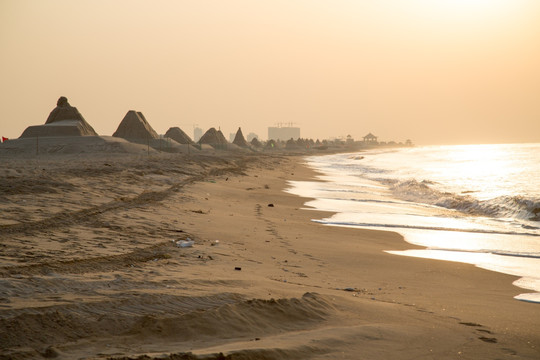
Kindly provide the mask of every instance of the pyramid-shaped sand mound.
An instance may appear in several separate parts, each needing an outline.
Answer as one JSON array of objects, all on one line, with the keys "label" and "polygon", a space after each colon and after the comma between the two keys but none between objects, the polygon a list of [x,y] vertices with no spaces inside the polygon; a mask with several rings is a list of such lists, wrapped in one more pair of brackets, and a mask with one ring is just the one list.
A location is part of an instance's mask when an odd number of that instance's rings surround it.
[{"label": "pyramid-shaped sand mound", "polygon": [[165,134],[165,136],[174,140],[180,144],[193,144],[193,142],[189,136],[183,131],[178,127],[170,127]]},{"label": "pyramid-shaped sand mound", "polygon": [[214,146],[224,146],[228,144],[228,142],[221,131],[214,128],[211,128],[200,138],[199,143],[202,144],[206,144]]},{"label": "pyramid-shaped sand mound", "polygon": [[156,132],[150,125],[147,121],[144,116],[141,112],[137,112],[133,110],[129,110],[119,125],[116,131],[112,136],[126,139],[135,140],[139,140],[156,139],[160,137]]},{"label": "pyramid-shaped sand mound", "polygon": [[251,141],[251,145],[257,148],[263,147],[261,146],[263,145],[257,138],[253,138]]},{"label": "pyramid-shaped sand mound", "polygon": [[245,139],[242,132],[240,127],[239,127],[235,136],[233,143],[234,144],[241,147],[249,147],[249,144]]},{"label": "pyramid-shaped sand mound", "polygon": [[19,138],[36,137],[72,136],[96,136],[98,135],[92,127],[86,121],[76,107],[70,105],[67,98],[63,96],[58,99],[56,107],[50,113],[44,125],[37,125],[28,127]]}]

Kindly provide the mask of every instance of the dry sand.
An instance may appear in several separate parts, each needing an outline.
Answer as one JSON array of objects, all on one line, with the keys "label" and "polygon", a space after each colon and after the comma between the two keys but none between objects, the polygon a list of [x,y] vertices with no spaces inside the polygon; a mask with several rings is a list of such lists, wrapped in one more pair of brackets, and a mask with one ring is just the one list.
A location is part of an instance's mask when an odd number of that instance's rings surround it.
[{"label": "dry sand", "polygon": [[[306,200],[282,191],[290,180],[310,179],[315,175],[298,156],[262,155],[202,155],[160,154],[140,155],[98,154],[3,158],[0,184],[0,358],[113,359],[137,358],[208,359],[540,359],[540,306],[512,299],[521,290],[511,285],[514,278],[476,268],[470,265],[394,256],[383,251],[412,248],[396,233],[322,226],[309,220],[330,215],[303,208]],[[174,242],[189,238],[195,241],[192,247],[179,248]]]}]

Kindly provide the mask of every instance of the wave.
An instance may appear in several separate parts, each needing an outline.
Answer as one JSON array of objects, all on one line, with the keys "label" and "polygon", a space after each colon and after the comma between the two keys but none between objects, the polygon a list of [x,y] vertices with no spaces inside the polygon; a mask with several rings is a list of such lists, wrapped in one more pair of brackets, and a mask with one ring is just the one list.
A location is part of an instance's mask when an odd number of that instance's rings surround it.
[{"label": "wave", "polygon": [[363,203],[374,203],[393,204],[403,204],[404,202],[397,200],[398,201],[394,200],[374,199],[359,199],[349,198],[337,197],[334,197],[330,198],[320,198],[323,199],[328,200],[345,201]]},{"label": "wave", "polygon": [[491,251],[489,252],[496,255],[505,256],[518,257],[529,258],[540,259],[540,254],[528,253],[517,252],[505,251]]},{"label": "wave", "polygon": [[351,222],[320,220],[311,220],[314,222],[328,225],[352,227],[366,227],[389,228],[411,229],[416,230],[452,231],[454,232],[475,233],[501,235],[514,235],[529,236],[540,237],[540,234],[524,232],[506,231],[479,229],[465,229],[445,227],[440,227],[416,225],[392,224],[369,223]]},{"label": "wave", "polygon": [[[457,253],[478,254],[490,254],[494,255],[512,257],[525,258],[536,259],[540,259],[540,253],[520,252],[511,251],[505,250],[481,249],[476,250],[466,249],[447,248],[441,247],[430,247],[432,246],[426,248],[426,250],[431,251],[440,251]],[[393,251],[386,251],[389,252],[395,252]]]},{"label": "wave", "polygon": [[530,198],[523,196],[502,196],[487,200],[480,200],[472,196],[470,190],[460,194],[440,191],[435,188],[437,183],[425,180],[424,181],[412,180],[400,181],[383,179],[378,180],[388,185],[393,194],[400,199],[408,201],[422,203],[459,211],[468,215],[485,216],[499,218],[506,217],[532,221],[540,221],[540,199]]}]

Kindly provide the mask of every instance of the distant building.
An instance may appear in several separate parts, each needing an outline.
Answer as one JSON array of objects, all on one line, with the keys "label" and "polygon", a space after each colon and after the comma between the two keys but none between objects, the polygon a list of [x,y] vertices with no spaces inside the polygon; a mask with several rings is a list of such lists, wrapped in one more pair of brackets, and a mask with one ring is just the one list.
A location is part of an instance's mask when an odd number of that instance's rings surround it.
[{"label": "distant building", "polygon": [[354,137],[353,139],[351,135],[347,135],[346,139],[346,143],[347,145],[351,145],[354,144]]},{"label": "distant building", "polygon": [[194,130],[194,138],[193,136],[194,142],[198,142],[202,136],[203,134],[203,130],[201,128],[197,127],[195,127]]},{"label": "distant building", "polygon": [[377,137],[371,133],[368,133],[367,135],[363,137],[363,139],[364,143],[369,144],[378,144]]},{"label": "distant building", "polygon": [[300,128],[291,126],[282,126],[279,123],[277,127],[268,127],[268,139],[286,141],[290,139],[296,139],[300,138]]}]

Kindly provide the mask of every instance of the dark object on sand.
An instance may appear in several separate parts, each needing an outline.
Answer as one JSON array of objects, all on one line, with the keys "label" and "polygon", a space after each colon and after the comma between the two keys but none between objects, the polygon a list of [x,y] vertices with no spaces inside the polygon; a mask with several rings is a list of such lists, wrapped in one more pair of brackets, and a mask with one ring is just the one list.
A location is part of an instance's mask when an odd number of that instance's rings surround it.
[{"label": "dark object on sand", "polygon": [[272,203],[268,204],[268,207],[274,207],[274,205],[275,204]]},{"label": "dark object on sand", "polygon": [[237,271],[241,271],[243,269],[240,267],[235,267],[236,272]]}]

